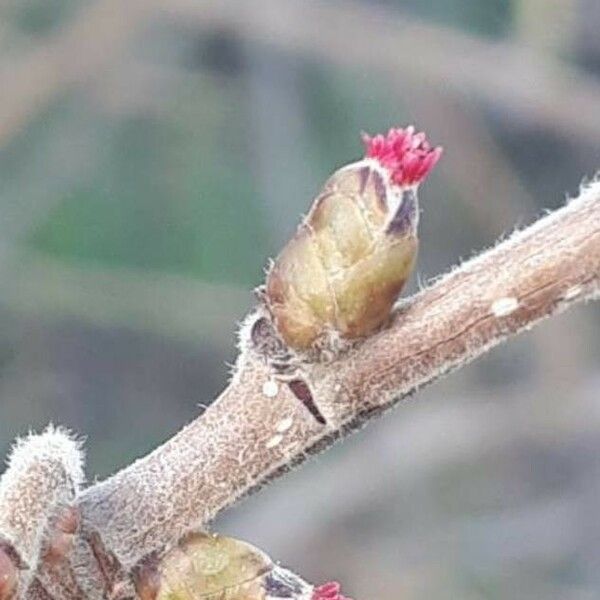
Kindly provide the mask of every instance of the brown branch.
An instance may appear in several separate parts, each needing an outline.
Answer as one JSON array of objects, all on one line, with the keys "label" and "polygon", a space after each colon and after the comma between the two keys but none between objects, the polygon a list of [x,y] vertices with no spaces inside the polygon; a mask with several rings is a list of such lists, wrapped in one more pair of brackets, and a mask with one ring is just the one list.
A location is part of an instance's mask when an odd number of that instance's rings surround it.
[{"label": "brown branch", "polygon": [[[83,481],[82,463],[83,459],[80,443],[63,430],[50,426],[42,435],[32,435],[17,441],[8,461],[8,467],[0,479],[0,559],[6,550],[19,570],[19,589],[26,589],[35,573],[41,558],[43,542],[48,527],[58,510],[72,502]],[[2,581],[6,574],[0,565],[0,598],[5,598]]]},{"label": "brown branch", "polygon": [[148,553],[175,540],[191,528],[201,526],[246,493],[318,451],[439,376],[464,365],[516,333],[530,328],[537,322],[572,305],[598,296],[600,289],[600,181],[583,190],[577,199],[456,269],[405,303],[389,326],[333,362],[305,364],[295,375],[305,382],[325,424],[320,423],[297,396],[290,386],[276,375],[242,337],[242,351],[231,383],[207,411],[165,444],[111,478],[87,489],[80,498],[85,530],[101,532],[104,542],[128,568]]}]

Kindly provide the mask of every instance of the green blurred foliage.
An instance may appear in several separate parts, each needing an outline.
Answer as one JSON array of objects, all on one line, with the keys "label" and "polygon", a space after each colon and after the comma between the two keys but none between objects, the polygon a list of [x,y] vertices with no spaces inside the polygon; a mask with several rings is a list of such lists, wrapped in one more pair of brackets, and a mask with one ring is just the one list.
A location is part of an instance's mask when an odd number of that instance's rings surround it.
[{"label": "green blurred foliage", "polygon": [[80,3],[75,0],[47,0],[43,2],[36,0],[21,0],[18,2],[12,3],[9,7],[7,18],[11,20],[13,25],[24,33],[36,36],[42,36],[51,33],[59,27],[63,21],[72,11],[78,7]]},{"label": "green blurred foliage", "polygon": [[513,0],[432,0],[425,2],[421,0],[395,0],[394,5],[407,10],[425,19],[463,29],[475,33],[492,37],[504,37],[511,31],[514,4]]},{"label": "green blurred foliage", "polygon": [[[33,249],[64,259],[179,273],[209,281],[252,285],[258,281],[267,256],[275,250],[269,239],[269,226],[258,190],[254,183],[253,143],[245,109],[243,66],[238,55],[235,69],[220,79],[190,77],[191,83],[178,90],[157,112],[100,116],[99,157],[88,176],[68,187],[55,202],[57,207],[29,238]],[[332,165],[353,158],[360,150],[357,131],[375,131],[406,118],[406,108],[387,97],[384,83],[367,73],[347,74],[308,62],[303,69],[301,93],[311,150],[310,164],[325,177]],[[484,3],[461,0],[423,3],[409,0],[396,4],[427,18],[498,36],[510,27],[510,1],[500,0]],[[60,21],[71,3],[54,0],[56,7],[31,1],[12,10],[19,25],[41,33]],[[36,127],[42,136],[55,118],[52,112],[26,136],[34,144]],[[3,163],[6,171],[11,170],[15,153],[9,152]],[[190,57],[179,58],[183,65],[190,65]],[[195,50],[208,53],[202,44]]]},{"label": "green blurred foliage", "polygon": [[195,90],[197,97],[178,99],[161,114],[126,115],[105,124],[107,130],[99,160],[91,177],[66,192],[58,207],[32,237],[32,244],[37,250],[64,258],[102,262],[108,265],[167,271],[191,275],[208,281],[229,282],[250,285],[257,281],[269,244],[257,192],[252,185],[252,174],[245,129],[242,125],[243,112],[235,86],[226,86],[210,94],[207,80]]}]

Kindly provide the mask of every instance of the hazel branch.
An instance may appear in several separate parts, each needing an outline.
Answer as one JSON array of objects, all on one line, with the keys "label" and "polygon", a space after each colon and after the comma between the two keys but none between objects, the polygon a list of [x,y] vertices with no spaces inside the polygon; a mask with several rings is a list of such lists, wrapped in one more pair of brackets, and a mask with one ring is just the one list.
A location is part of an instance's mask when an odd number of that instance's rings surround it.
[{"label": "hazel branch", "polygon": [[80,497],[84,531],[99,531],[106,545],[129,569],[146,554],[173,542],[190,529],[203,525],[242,496],[321,450],[427,383],[466,364],[508,338],[569,307],[597,297],[600,291],[600,181],[583,188],[579,197],[472,260],[467,261],[404,303],[388,326],[329,363],[319,362],[302,363],[291,378],[282,379],[252,345],[248,332],[260,315],[251,315],[242,334],[241,351],[231,383],[205,413],[156,450],[105,481],[88,488]]}]

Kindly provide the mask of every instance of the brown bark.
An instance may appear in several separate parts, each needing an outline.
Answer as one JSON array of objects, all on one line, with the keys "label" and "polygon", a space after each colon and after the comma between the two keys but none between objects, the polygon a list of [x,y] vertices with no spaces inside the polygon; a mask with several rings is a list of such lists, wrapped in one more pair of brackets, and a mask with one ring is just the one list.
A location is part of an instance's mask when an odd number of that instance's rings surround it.
[{"label": "brown bark", "polygon": [[[245,340],[231,383],[209,409],[165,444],[107,480],[87,489],[80,498],[84,528],[100,531],[104,542],[128,568],[148,553],[177,539],[192,528],[201,526],[245,494],[328,445],[439,376],[464,365],[511,336],[572,305],[598,296],[600,285],[600,182],[583,189],[578,198],[475,258],[464,263],[409,300],[397,311],[391,324],[332,362],[303,364],[295,374],[295,386],[278,377]],[[325,422],[306,407],[310,400]]]}]

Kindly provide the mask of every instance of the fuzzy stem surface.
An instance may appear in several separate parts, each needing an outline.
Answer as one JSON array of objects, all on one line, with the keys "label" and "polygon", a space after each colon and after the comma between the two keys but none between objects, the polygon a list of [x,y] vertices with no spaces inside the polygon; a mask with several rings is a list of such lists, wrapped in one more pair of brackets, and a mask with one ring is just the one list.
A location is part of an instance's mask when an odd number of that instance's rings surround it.
[{"label": "fuzzy stem surface", "polygon": [[243,346],[231,383],[206,412],[157,449],[110,478],[85,490],[80,501],[84,526],[101,532],[105,544],[129,568],[146,554],[178,539],[192,528],[201,527],[236,500],[323,449],[426,384],[455,369],[460,368],[508,338],[573,305],[598,297],[600,286],[600,181],[583,188],[577,198],[473,259],[465,262],[404,303],[389,326],[329,363],[303,363],[296,377],[323,419],[316,419],[296,390],[277,375],[259,355]]}]

